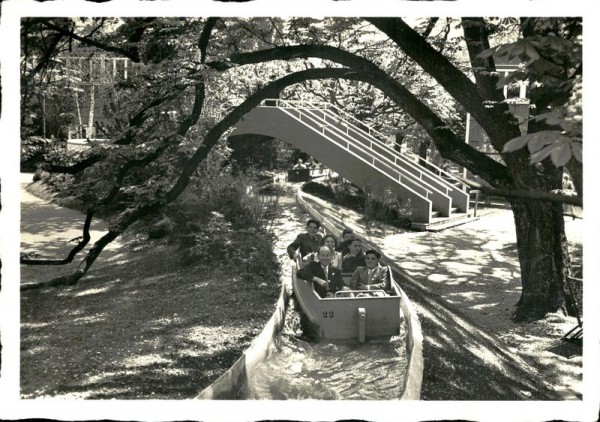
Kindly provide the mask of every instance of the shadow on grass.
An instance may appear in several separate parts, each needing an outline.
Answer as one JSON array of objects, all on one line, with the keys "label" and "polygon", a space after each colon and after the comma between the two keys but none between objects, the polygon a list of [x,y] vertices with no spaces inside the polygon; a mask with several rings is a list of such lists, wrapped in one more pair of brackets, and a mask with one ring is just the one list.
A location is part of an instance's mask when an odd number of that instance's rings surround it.
[{"label": "shadow on grass", "polygon": [[177,369],[174,369],[172,363],[152,363],[148,365],[124,368],[120,365],[108,366],[105,371],[84,382],[84,384],[66,388],[63,394],[70,395],[81,395],[88,399],[111,399],[117,397],[121,399],[138,399],[142,398],[161,399],[186,399],[193,398],[198,392],[198,385],[209,385],[222,374],[204,370],[205,367],[218,367],[224,364],[230,366],[236,361],[239,355],[230,351],[225,350],[205,356],[174,356],[177,361]]},{"label": "shadow on grass", "polygon": [[[179,257],[172,246],[143,247],[136,252],[119,253],[101,260],[78,285],[59,288],[33,290],[22,292],[21,313],[21,393],[23,398],[58,396],[85,398],[192,398],[234,363],[271,315],[278,292],[278,286],[215,272],[210,275],[192,266],[181,267]],[[245,289],[239,289],[243,281]]]},{"label": "shadow on grass", "polygon": [[560,396],[544,384],[542,380],[525,361],[513,355],[501,341],[487,333],[486,323],[496,326],[499,320],[511,327],[510,314],[520,295],[520,275],[513,225],[507,215],[503,214],[437,233],[400,231],[382,226],[368,229],[360,224],[360,216],[348,210],[313,198],[305,197],[310,203],[340,226],[349,226],[362,237],[378,247],[400,269],[411,277],[407,279],[398,273],[395,277],[417,308],[423,331],[425,367],[422,398],[426,400],[557,400]]},{"label": "shadow on grass", "polygon": [[405,284],[404,288],[417,307],[425,339],[424,344],[425,368],[422,398],[426,400],[433,398],[437,400],[521,400],[525,399],[548,400],[557,400],[557,396],[541,384],[539,379],[524,368],[523,362],[519,362],[505,347],[494,338],[488,335],[480,328],[453,310],[437,302],[437,299],[428,297],[422,291],[416,290],[409,284]]},{"label": "shadow on grass", "polygon": [[566,358],[572,358],[578,356],[582,356],[582,344],[575,344],[571,342],[561,341],[561,342],[547,349],[546,350],[552,353],[562,356]]}]

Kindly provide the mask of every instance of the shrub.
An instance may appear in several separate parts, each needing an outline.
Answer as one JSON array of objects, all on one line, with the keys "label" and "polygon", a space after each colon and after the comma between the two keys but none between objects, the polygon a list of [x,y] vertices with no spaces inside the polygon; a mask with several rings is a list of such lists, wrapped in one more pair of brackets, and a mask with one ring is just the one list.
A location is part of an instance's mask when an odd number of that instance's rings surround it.
[{"label": "shrub", "polygon": [[363,191],[355,185],[343,180],[336,182],[329,181],[329,185],[334,193],[334,201],[335,203],[355,210],[359,212],[364,212],[364,205],[365,195]]},{"label": "shrub", "polygon": [[279,264],[272,250],[272,240],[270,236],[264,233],[248,231],[249,232],[239,232],[234,238],[236,247],[231,260],[231,265],[227,267],[237,274],[241,274],[245,281],[261,281],[272,278],[279,272]]},{"label": "shrub", "polygon": [[409,202],[405,204],[389,191],[380,196],[374,195],[367,189],[364,201],[364,220],[369,224],[376,222],[382,222],[403,228],[410,227],[410,209]]},{"label": "shrub", "polygon": [[38,166],[44,162],[46,154],[51,151],[53,142],[51,139],[47,139],[39,136],[30,136],[21,140],[21,172],[34,172]]},{"label": "shrub", "polygon": [[302,190],[305,192],[326,200],[333,200],[337,197],[331,186],[325,185],[321,183],[309,181],[302,186]]},{"label": "shrub", "polygon": [[209,265],[219,262],[226,258],[230,258],[233,251],[233,247],[231,239],[231,223],[227,222],[222,214],[212,211],[206,224],[193,233],[183,236],[189,245],[184,254],[185,260],[189,263],[194,262]]},{"label": "shrub", "polygon": [[182,241],[181,245],[184,250],[184,264],[194,264],[203,266],[209,271],[218,270],[225,274],[240,276],[244,282],[251,282],[260,283],[264,281],[273,279],[279,271],[279,264],[272,250],[272,240],[268,234],[252,229],[234,231],[231,227],[231,223],[227,222],[222,214],[213,211],[209,220],[205,226],[199,229],[196,233],[190,234],[184,237],[186,246]]},{"label": "shrub", "polygon": [[258,193],[262,195],[274,195],[278,196],[287,194],[287,190],[284,186],[276,184],[269,184],[261,188],[259,188]]},{"label": "shrub", "polygon": [[176,241],[184,251],[185,263],[193,263],[212,266],[221,261],[242,268],[252,264],[254,253],[251,247],[256,247],[256,239],[245,245],[246,239],[263,235],[268,232],[275,216],[278,202],[278,196],[268,197],[251,194],[254,181],[252,175],[238,175],[222,174],[218,177],[212,178],[209,183],[203,183],[199,180],[189,186],[177,200],[166,208],[164,214],[154,217],[155,221],[169,222],[169,226],[153,224],[157,229],[168,228],[171,232],[169,239]]}]

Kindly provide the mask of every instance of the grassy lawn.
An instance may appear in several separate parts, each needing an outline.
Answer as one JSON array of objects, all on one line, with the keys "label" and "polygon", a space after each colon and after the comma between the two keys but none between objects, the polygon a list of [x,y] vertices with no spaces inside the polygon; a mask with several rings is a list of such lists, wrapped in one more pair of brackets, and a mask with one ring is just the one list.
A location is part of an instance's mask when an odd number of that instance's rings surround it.
[{"label": "grassy lawn", "polygon": [[23,291],[21,302],[21,394],[23,398],[56,397],[102,399],[116,398],[125,399],[191,399],[229,368],[248,346],[272,314],[279,290],[279,279],[275,271],[266,278],[227,275],[223,269],[209,272],[204,268],[180,265],[180,253],[171,245],[138,240],[133,236],[123,239],[119,250],[100,258],[87,276],[74,286]]}]

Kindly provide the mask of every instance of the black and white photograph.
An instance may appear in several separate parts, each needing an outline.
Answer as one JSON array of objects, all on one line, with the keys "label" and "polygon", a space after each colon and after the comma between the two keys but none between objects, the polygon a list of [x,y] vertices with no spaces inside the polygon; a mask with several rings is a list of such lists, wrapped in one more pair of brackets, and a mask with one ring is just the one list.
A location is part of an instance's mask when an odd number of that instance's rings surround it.
[{"label": "black and white photograph", "polygon": [[[239,421],[274,420],[427,420],[594,421],[600,411],[598,311],[598,203],[594,192],[598,87],[593,78],[598,13],[582,2],[532,1],[482,4],[465,1],[314,1],[300,3],[200,1],[57,2],[8,1],[1,4],[1,185],[0,396],[0,418]],[[585,173],[583,169],[583,98],[588,117]],[[589,76],[583,83],[584,55]]]}]

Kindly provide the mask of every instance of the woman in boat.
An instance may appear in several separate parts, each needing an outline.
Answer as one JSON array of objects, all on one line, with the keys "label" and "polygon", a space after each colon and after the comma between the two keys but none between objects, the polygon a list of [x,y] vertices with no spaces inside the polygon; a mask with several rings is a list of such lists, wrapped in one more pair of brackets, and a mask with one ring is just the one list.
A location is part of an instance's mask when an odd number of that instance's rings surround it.
[{"label": "woman in boat", "polygon": [[342,266],[342,254],[336,250],[337,246],[337,240],[334,235],[329,234],[324,237],[323,241],[323,245],[328,246],[332,252],[331,265],[341,270]]},{"label": "woman in boat", "polygon": [[360,239],[354,238],[349,243],[349,248],[350,252],[343,256],[342,267],[342,271],[345,273],[353,273],[357,267],[364,266],[366,265],[365,260],[365,255],[362,251],[362,243]]},{"label": "woman in boat", "polygon": [[389,271],[387,266],[380,266],[379,261],[381,254],[375,250],[371,249],[365,252],[365,266],[357,267],[353,274],[350,284],[351,290],[379,290],[379,292],[372,292],[376,295],[386,295],[382,291],[389,290],[390,286]]}]

